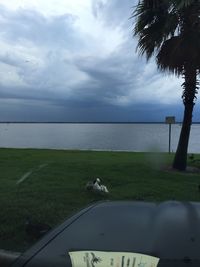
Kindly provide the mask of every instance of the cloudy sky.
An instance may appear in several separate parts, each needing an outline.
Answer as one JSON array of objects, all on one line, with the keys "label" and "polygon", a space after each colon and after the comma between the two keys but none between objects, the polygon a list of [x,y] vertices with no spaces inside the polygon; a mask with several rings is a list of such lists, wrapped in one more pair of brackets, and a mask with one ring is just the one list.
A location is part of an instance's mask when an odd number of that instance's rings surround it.
[{"label": "cloudy sky", "polygon": [[[166,115],[175,115],[178,121],[182,119],[181,84],[181,79],[158,72],[153,59],[147,64],[145,58],[140,58],[136,52],[137,39],[132,37],[133,21],[129,19],[138,0],[37,0],[33,1],[27,0],[0,0],[0,121],[89,121],[115,121],[163,121]],[[198,121],[198,105],[195,106],[194,119]]]}]

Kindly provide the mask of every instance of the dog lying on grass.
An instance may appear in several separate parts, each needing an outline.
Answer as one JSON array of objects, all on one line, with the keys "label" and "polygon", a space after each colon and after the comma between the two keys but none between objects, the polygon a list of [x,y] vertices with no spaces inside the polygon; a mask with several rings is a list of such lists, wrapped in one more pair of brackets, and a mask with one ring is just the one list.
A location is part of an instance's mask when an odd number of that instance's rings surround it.
[{"label": "dog lying on grass", "polygon": [[95,193],[102,194],[108,194],[109,192],[106,186],[101,184],[101,182],[100,178],[97,178],[93,181],[89,181],[86,185],[86,190],[91,191]]}]

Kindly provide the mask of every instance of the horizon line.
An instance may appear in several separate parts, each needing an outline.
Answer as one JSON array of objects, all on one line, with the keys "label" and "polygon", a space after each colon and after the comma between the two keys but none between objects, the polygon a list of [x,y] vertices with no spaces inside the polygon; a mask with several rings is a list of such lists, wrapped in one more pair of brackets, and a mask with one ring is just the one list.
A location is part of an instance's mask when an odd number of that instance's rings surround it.
[{"label": "horizon line", "polygon": [[[0,123],[39,123],[37,124],[44,123],[50,123],[54,124],[58,123],[63,124],[61,123],[72,124],[169,124],[164,121],[117,121],[119,122],[113,121],[78,121],[0,121]],[[174,123],[172,124],[182,124],[182,121],[178,121]],[[200,121],[194,121],[196,122],[192,122],[192,124],[200,124]]]}]

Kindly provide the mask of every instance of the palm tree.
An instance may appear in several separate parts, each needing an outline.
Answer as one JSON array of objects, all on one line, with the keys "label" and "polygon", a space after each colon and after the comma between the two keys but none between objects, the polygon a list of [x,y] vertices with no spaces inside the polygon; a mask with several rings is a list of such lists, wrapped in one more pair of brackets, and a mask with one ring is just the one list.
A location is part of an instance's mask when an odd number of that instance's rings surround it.
[{"label": "palm tree", "polygon": [[182,97],[184,106],[184,116],[178,145],[173,164],[174,169],[185,170],[187,165],[187,154],[190,131],[192,119],[193,108],[195,104],[196,97],[198,86],[198,75],[200,72],[200,0],[140,0],[132,16],[137,19],[136,20],[134,31],[134,35],[139,37],[138,46],[139,51],[142,55],[145,54],[148,61],[155,54],[157,66],[159,70],[168,72],[183,77],[184,81],[182,85],[183,89]]}]

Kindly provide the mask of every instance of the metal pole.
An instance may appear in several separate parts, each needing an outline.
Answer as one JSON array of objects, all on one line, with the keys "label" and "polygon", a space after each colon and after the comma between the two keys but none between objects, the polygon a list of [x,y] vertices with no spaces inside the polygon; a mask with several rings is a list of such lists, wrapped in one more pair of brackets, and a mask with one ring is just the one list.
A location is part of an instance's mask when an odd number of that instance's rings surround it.
[{"label": "metal pole", "polygon": [[171,153],[171,122],[169,125],[169,153]]}]

